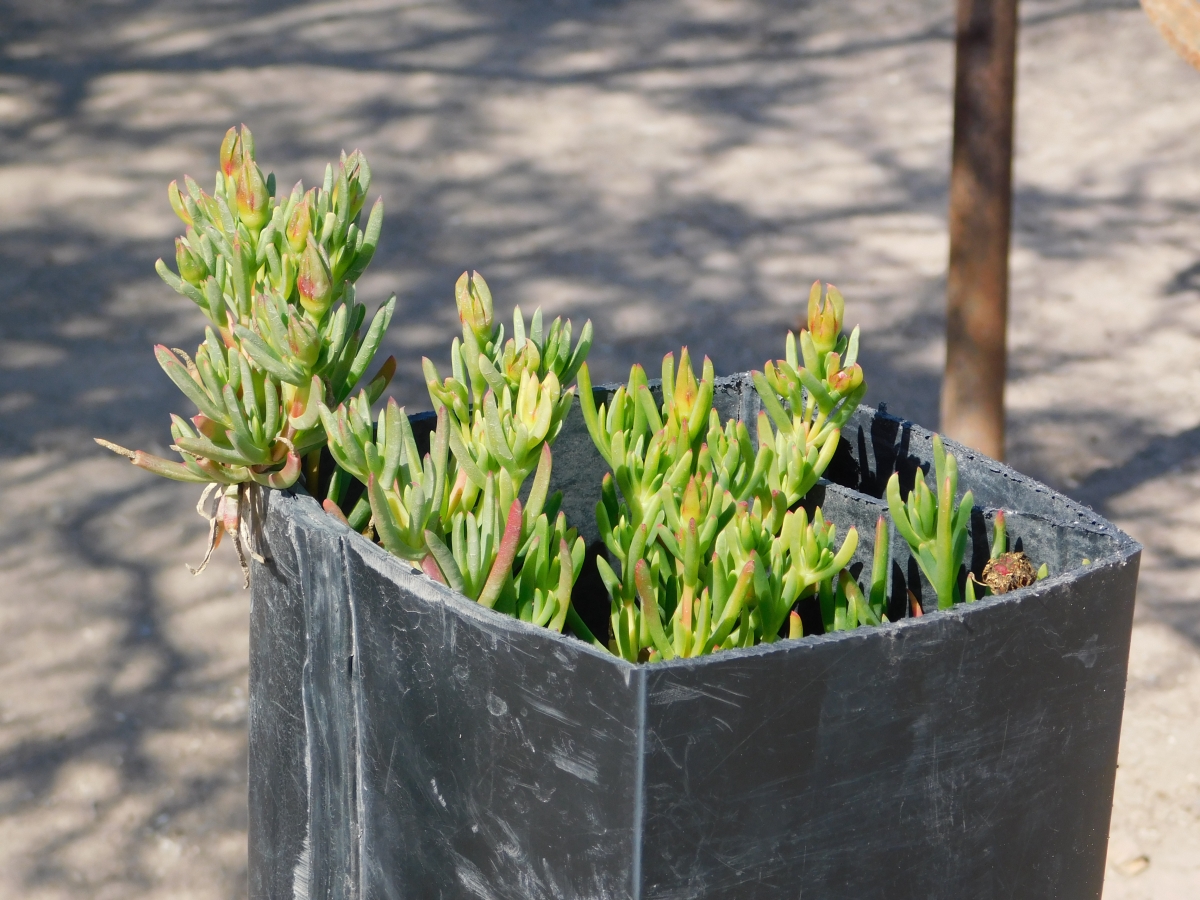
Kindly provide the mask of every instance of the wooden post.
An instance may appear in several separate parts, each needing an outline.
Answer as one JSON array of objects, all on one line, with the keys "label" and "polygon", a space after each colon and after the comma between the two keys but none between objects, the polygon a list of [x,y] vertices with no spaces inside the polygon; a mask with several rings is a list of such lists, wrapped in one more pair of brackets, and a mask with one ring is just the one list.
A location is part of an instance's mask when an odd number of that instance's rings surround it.
[{"label": "wooden post", "polygon": [[958,0],[953,144],[949,212],[950,256],[947,286],[947,357],[941,404],[941,429],[946,435],[999,460],[1004,458],[1004,398],[1011,192],[1014,79],[1018,0]]}]

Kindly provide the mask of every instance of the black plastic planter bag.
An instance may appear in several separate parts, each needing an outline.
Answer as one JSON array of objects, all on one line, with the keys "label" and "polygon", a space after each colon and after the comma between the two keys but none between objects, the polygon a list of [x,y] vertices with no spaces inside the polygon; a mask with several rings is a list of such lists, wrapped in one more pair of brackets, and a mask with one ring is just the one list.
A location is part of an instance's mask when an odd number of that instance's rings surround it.
[{"label": "black plastic planter bag", "polygon": [[[960,487],[975,491],[971,555],[986,560],[990,516],[1006,509],[1010,541],[1050,567],[1051,577],[1028,588],[940,613],[903,540],[893,537],[890,597],[899,611],[911,589],[931,612],[887,625],[663,663],[632,665],[583,643],[487,610],[436,583],[334,520],[305,494],[270,493],[266,528],[267,562],[253,569],[250,689],[250,897],[265,898],[738,898],[1098,898],[1101,893],[1140,546],[1093,512],[1006,467],[948,443],[960,460]],[[908,483],[932,458],[928,431],[864,407],[843,433],[843,448],[805,505],[821,505],[842,533],[853,523],[867,536],[886,505],[878,498],[893,469]],[[603,466],[575,409],[554,449],[554,473],[569,519],[590,541]],[[754,421],[758,400],[747,378],[720,381],[717,409]],[[869,564],[870,540],[861,540],[858,562]]]}]

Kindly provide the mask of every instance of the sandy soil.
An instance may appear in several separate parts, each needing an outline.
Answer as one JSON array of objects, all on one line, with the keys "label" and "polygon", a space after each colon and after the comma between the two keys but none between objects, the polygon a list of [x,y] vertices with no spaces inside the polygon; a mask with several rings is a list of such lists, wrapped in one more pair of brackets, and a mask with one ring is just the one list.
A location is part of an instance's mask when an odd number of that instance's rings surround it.
[{"label": "sandy soil", "polygon": [[[246,598],[230,553],[195,580],[182,567],[202,555],[203,524],[192,512],[196,490],[154,480],[97,449],[92,434],[161,452],[170,411],[184,404],[153,361],[150,344],[195,345],[203,319],[152,273],[178,229],[163,187],[185,171],[209,181],[223,130],[241,120],[253,127],[263,161],[285,186],[302,177],[312,183],[341,147],[365,149],[389,208],[383,247],[360,292],[371,300],[400,292],[389,348],[403,357],[394,392],[401,402],[424,407],[419,356],[441,358],[453,325],[452,281],[467,266],[485,272],[502,307],[513,302],[596,322],[595,368],[612,379],[684,342],[730,373],[775,356],[813,278],[839,283],[864,331],[871,401],[936,428],[940,364],[951,80],[951,3],[874,0],[813,4],[712,0],[522,4],[494,2],[188,3],[171,0],[95,3],[12,0],[0,9],[0,701],[0,898],[227,898],[245,895]],[[1105,897],[1180,900],[1200,896],[1200,239],[1199,76],[1172,55],[1132,1],[1025,0],[1020,55],[1010,374],[1010,461],[1103,511],[1145,544]]]}]

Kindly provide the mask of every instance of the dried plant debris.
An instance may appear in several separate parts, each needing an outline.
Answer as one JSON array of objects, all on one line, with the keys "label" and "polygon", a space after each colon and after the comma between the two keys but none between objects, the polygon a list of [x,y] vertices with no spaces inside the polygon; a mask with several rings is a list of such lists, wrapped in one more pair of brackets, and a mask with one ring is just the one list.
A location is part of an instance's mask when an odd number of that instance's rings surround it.
[{"label": "dried plant debris", "polygon": [[997,595],[1032,585],[1037,579],[1037,574],[1030,559],[1022,551],[1006,552],[987,562],[982,573],[982,581],[992,593]]}]

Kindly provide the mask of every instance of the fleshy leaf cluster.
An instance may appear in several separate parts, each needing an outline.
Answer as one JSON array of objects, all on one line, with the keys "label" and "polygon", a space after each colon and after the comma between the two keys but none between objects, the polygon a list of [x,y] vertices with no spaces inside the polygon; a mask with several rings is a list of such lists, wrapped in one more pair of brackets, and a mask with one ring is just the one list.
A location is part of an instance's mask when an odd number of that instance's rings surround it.
[{"label": "fleshy leaf cluster", "polygon": [[[285,199],[276,196],[274,175],[264,175],[257,162],[253,135],[245,126],[230,129],[222,143],[213,193],[209,195],[190,176],[169,185],[167,199],[187,229],[176,241],[176,273],[160,258],[155,267],[165,282],[197,305],[210,322],[195,356],[159,345],[154,353],[164,371],[199,411],[191,419],[173,415],[171,431],[179,462],[99,441],[143,468],[174,480],[222,485],[230,499],[247,483],[285,489],[297,481],[305,464],[315,473],[326,437],[318,411],[320,404],[340,404],[363,378],[372,363],[394,311],[395,297],[378,308],[364,334],[367,308],[356,300],[354,286],[374,254],[382,225],[383,203],[377,200],[364,227],[360,218],[372,176],[362,153],[342,154],[338,167],[327,166],[322,186],[306,191],[299,182]],[[395,361],[389,357],[364,389],[370,401],[379,398],[395,371]],[[214,530],[213,546],[222,533]]]},{"label": "fleshy leaf cluster", "polygon": [[768,364],[754,379],[764,403],[754,440],[745,422],[721,419],[713,406],[714,372],[706,357],[697,379],[687,348],[682,349],[677,369],[673,353],[664,358],[658,396],[640,366],[633,366],[628,382],[597,408],[586,363],[579,371],[581,408],[593,442],[609,466],[595,518],[609,558],[596,561],[611,600],[610,650],[631,661],[695,656],[801,634],[797,603],[807,597],[819,596],[827,631],[882,621],[887,541],[878,543],[884,558],[875,567],[884,580],[870,587],[871,602],[840,576],[856,550],[858,534],[852,527],[839,545],[836,527],[817,509],[810,515],[799,503],[830,462],[844,423],[866,390],[857,361],[858,331],[842,336],[843,300],[831,286],[822,301],[819,283],[810,296],[808,328],[800,332],[801,360],[794,335],[788,335],[787,359]]},{"label": "fleshy leaf cluster", "polygon": [[[463,333],[451,345],[451,375],[443,379],[430,359],[422,360],[429,394],[438,416],[429,451],[421,457],[406,412],[391,400],[372,427],[369,394],[333,409],[322,406],[320,413],[337,466],[367,486],[362,500],[344,517],[339,505],[345,486],[336,473],[324,505],[357,530],[369,521],[386,550],[420,565],[427,574],[484,605],[560,631],[570,619],[579,631],[586,630],[571,606],[571,592],[584,564],[585,544],[560,510],[562,494],[549,492],[552,463],[551,446],[574,399],[574,388],[563,389],[582,364],[591,342],[591,322],[586,323],[573,348],[571,322],[557,319],[545,330],[539,308],[527,326],[519,307],[513,313],[513,336],[506,341],[503,327],[494,322],[492,295],[482,275],[464,273],[454,290]],[[534,477],[524,504],[519,498],[530,475]]]}]

